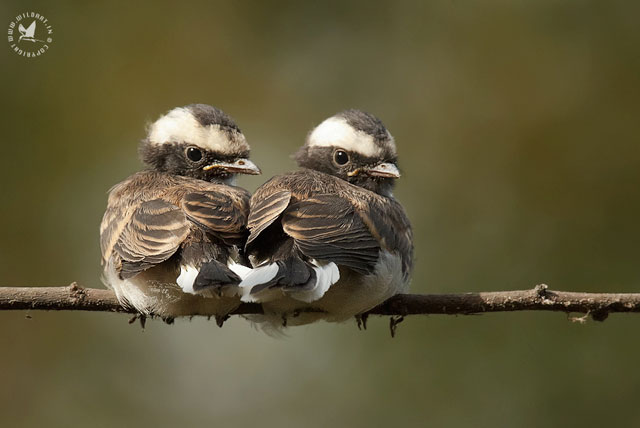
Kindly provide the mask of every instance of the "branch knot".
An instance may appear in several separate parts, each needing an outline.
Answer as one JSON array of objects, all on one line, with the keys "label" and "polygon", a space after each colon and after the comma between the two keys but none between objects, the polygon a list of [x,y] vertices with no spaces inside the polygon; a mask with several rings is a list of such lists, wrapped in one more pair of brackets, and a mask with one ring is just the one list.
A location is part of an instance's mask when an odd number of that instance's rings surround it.
[{"label": "branch knot", "polygon": [[67,288],[68,288],[70,298],[73,304],[80,304],[84,300],[86,296],[86,292],[84,288],[80,287],[76,282],[72,282]]}]

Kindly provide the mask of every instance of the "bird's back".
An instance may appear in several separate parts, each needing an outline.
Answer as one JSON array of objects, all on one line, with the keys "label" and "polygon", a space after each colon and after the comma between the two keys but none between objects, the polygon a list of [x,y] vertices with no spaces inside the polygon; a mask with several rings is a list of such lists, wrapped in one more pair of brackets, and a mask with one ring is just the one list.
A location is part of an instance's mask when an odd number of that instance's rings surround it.
[{"label": "bird's back", "polygon": [[411,272],[413,256],[413,243],[411,226],[403,207],[395,198],[384,196],[351,184],[339,178],[315,170],[303,169],[274,177],[256,190],[251,199],[251,209],[248,222],[250,233],[246,250],[260,261],[278,259],[288,252],[293,244],[291,236],[284,232],[281,221],[275,221],[256,235],[255,231],[260,227],[265,203],[271,196],[280,192],[290,192],[290,199],[285,207],[279,207],[278,220],[287,208],[299,202],[322,195],[330,195],[349,204],[364,222],[371,233],[379,242],[381,247],[393,251],[398,249],[403,256],[403,274],[408,276]]}]

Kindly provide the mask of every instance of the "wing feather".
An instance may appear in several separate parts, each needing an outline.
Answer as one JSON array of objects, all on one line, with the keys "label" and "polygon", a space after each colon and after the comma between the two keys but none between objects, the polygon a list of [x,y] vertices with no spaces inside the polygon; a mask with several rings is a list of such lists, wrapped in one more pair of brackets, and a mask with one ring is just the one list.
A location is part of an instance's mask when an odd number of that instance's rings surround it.
[{"label": "wing feather", "polygon": [[292,196],[291,192],[287,190],[282,190],[271,194],[264,198],[260,198],[255,195],[251,200],[251,207],[248,222],[248,228],[250,232],[246,245],[248,245],[252,242],[269,226],[282,214],[289,204]]},{"label": "wing feather", "polygon": [[361,212],[363,220],[368,227],[381,244],[382,247],[388,251],[397,252],[402,258],[402,267],[405,280],[409,277],[413,267],[413,254],[414,250],[413,241],[413,234],[410,222],[401,204],[393,199],[388,199],[383,201],[379,200],[373,201],[368,207],[367,211]]},{"label": "wing feather", "polygon": [[230,244],[237,245],[242,245],[247,233],[246,228],[249,206],[249,198],[248,193],[241,195],[237,198],[233,198],[229,193],[212,191],[190,192],[183,197],[182,207],[188,219],[215,236]]},{"label": "wing feather", "polygon": [[305,256],[322,261],[330,261],[340,265],[346,266],[362,273],[371,273],[377,261],[380,245],[353,206],[347,199],[336,195],[318,195],[293,204],[283,214],[282,222],[284,231],[295,240],[296,245]]},{"label": "wing feather", "polygon": [[174,254],[189,233],[190,227],[185,215],[179,207],[160,199],[156,199],[142,203],[127,220],[120,221],[124,224],[117,225],[113,223],[107,226],[103,235],[103,242],[111,242],[113,232],[120,230],[113,246],[113,251],[121,258],[122,266],[120,274],[124,278],[130,277],[156,264],[164,262]]}]

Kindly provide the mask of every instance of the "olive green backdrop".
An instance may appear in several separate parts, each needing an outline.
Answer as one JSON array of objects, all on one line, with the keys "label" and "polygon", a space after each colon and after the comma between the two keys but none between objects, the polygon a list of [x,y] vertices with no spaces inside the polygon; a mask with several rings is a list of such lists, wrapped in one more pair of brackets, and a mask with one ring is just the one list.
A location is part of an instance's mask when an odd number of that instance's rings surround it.
[{"label": "olive green backdrop", "polygon": [[[24,59],[10,51],[5,37],[1,50],[0,285],[100,285],[98,229],[109,187],[141,167],[135,151],[146,124],[173,107],[198,102],[217,105],[235,118],[252,145],[252,158],[264,169],[263,177],[241,178],[240,184],[252,190],[270,176],[296,167],[289,156],[303,141],[309,129],[337,111],[355,106],[379,115],[397,139],[403,174],[395,193],[407,209],[415,229],[417,262],[411,289],[416,292],[456,292],[529,288],[542,281],[557,289],[595,291],[638,291],[640,287],[640,48],[639,3],[628,1],[496,1],[480,2],[145,2],[2,2],[0,28],[18,13],[33,10],[47,16],[55,31],[51,49],[42,58]],[[321,324],[291,329],[287,339],[268,338],[237,317],[220,329],[203,319],[179,320],[172,326],[150,321],[144,331],[115,314],[0,312],[0,423],[4,426],[293,426],[318,427],[333,426],[637,426],[640,420],[640,315],[612,315],[605,323],[571,323],[564,314],[542,313],[414,317],[404,321],[395,339],[389,338],[388,319],[372,318],[367,332],[358,331],[354,322],[337,325]]]}]

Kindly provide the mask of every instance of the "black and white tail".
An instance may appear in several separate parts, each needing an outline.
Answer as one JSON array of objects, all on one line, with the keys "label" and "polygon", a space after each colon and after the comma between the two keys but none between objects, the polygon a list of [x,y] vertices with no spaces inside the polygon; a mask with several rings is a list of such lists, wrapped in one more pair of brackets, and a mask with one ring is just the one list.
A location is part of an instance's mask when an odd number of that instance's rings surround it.
[{"label": "black and white tail", "polygon": [[297,300],[308,303],[320,299],[332,285],[340,279],[340,271],[334,262],[322,263],[315,260],[304,261],[294,257],[288,259],[265,264],[255,268],[245,275],[239,285],[242,290],[242,301],[249,302],[267,302],[275,299],[285,294]]}]

